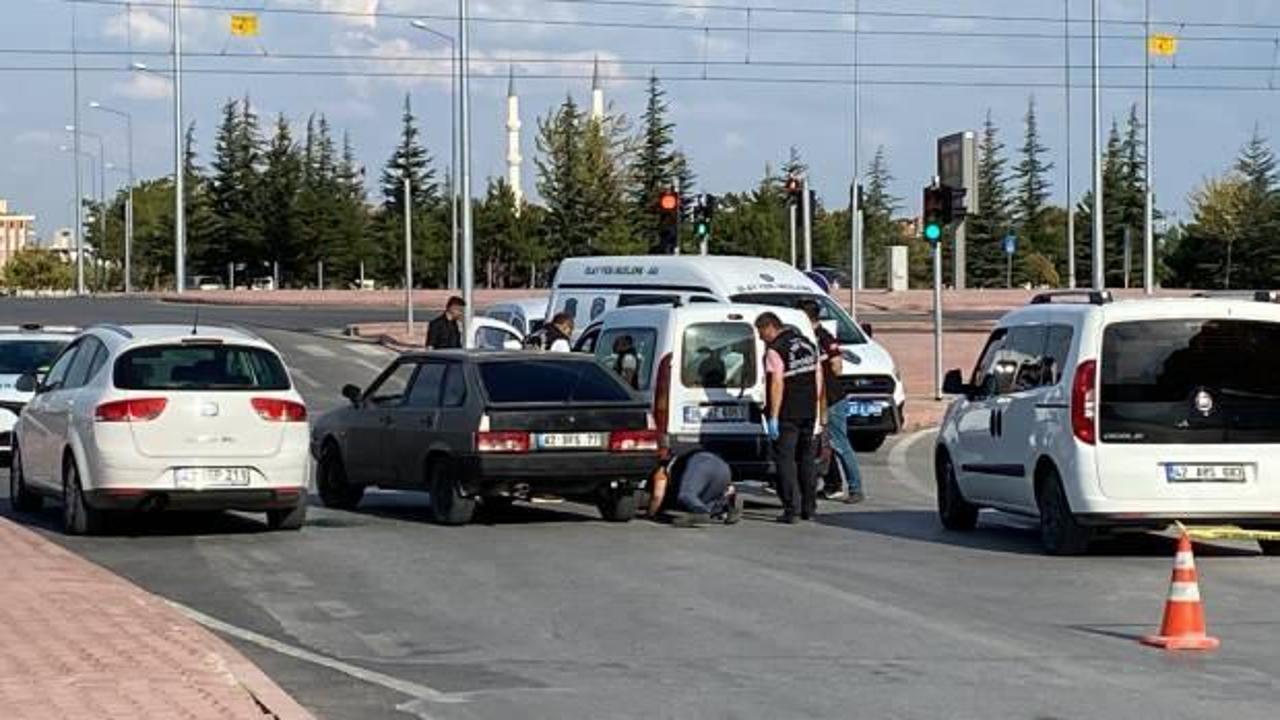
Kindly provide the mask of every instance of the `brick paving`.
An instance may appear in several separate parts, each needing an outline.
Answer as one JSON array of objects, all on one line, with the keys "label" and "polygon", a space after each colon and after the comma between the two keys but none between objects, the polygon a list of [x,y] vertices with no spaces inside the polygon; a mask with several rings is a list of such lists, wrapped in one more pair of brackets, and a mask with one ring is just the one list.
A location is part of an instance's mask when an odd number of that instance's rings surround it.
[{"label": "brick paving", "polygon": [[8,520],[0,520],[0,716],[6,720],[262,720],[306,720],[312,716],[230,646],[155,597]]}]

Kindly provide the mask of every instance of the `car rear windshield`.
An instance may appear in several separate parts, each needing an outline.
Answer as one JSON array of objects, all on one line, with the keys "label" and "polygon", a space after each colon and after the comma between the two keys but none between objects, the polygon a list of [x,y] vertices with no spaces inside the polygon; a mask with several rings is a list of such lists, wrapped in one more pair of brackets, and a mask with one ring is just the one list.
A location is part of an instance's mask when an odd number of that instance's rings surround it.
[{"label": "car rear windshield", "polygon": [[841,345],[858,345],[867,343],[865,336],[844,310],[829,296],[816,293],[772,293],[753,293],[736,295],[731,298],[733,303],[752,304],[788,308],[799,308],[800,302],[809,300],[818,302],[820,310],[820,321],[827,323],[834,321],[836,325],[836,338]]},{"label": "car rear windshield", "polygon": [[685,330],[683,338],[681,370],[681,384],[689,388],[718,389],[753,387],[757,381],[756,332],[752,325],[742,322],[694,324]]},{"label": "car rear windshield", "polygon": [[1105,329],[1102,349],[1100,428],[1103,442],[1160,443],[1280,443],[1280,373],[1276,372],[1275,360],[1280,351],[1280,324],[1260,321],[1212,319],[1189,319],[1115,323]]},{"label": "car rear windshield", "polygon": [[480,375],[489,399],[495,403],[621,402],[634,399],[629,390],[610,372],[595,362],[571,361],[558,361],[547,359],[480,363]]},{"label": "car rear windshield", "polygon": [[115,362],[114,383],[119,389],[158,391],[281,391],[290,389],[290,382],[286,371],[278,356],[269,350],[255,347],[217,344],[176,344],[144,347],[126,352]]},{"label": "car rear windshield", "polygon": [[0,342],[0,375],[15,375],[34,374],[49,367],[67,343],[58,341],[10,341]]}]

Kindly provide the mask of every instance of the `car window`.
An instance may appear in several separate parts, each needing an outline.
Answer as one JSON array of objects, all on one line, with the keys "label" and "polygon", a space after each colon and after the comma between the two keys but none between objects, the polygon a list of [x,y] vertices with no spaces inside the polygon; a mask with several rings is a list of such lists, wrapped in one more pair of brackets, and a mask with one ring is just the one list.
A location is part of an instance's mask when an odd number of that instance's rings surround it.
[{"label": "car window", "polygon": [[80,342],[69,347],[54,363],[43,383],[48,389],[57,389],[63,386],[68,372],[84,342]]},{"label": "car window", "polygon": [[595,352],[597,359],[602,365],[616,374],[632,389],[643,391],[649,389],[657,341],[657,330],[650,328],[611,328],[602,334]]},{"label": "car window", "polygon": [[450,363],[447,368],[444,381],[441,404],[445,407],[461,407],[465,402],[467,396],[465,374],[465,366],[460,363]]},{"label": "car window", "polygon": [[580,337],[574,351],[589,354],[594,353],[597,346],[597,342],[600,336],[601,327],[595,327],[588,330]]},{"label": "car window", "polygon": [[603,314],[606,308],[606,300],[602,297],[597,297],[592,302],[589,320],[594,321],[599,318],[599,316]]},{"label": "car window", "polygon": [[1011,327],[996,365],[997,394],[1008,394],[1028,391],[1047,385],[1045,374],[1044,351],[1048,328],[1042,324]]},{"label": "car window", "polygon": [[718,299],[713,297],[700,295],[694,295],[690,300],[691,303],[716,303],[720,302]]},{"label": "car window", "polygon": [[674,306],[678,304],[680,300],[680,296],[672,294],[624,294],[619,298],[618,305],[619,308],[644,306],[660,306],[669,305]]},{"label": "car window", "polygon": [[406,405],[413,408],[435,408],[440,406],[443,380],[448,365],[444,363],[424,363],[419,368],[418,372],[412,382],[412,387],[409,393]]},{"label": "car window", "polygon": [[563,310],[566,313],[575,318],[575,325],[577,316],[578,300],[575,298],[569,298],[565,303]]},{"label": "car window", "polygon": [[685,387],[694,388],[717,389],[751,387],[757,382],[756,333],[751,324],[740,322],[694,324],[686,329],[683,336],[681,368],[681,382]]},{"label": "car window", "polygon": [[1008,331],[1004,328],[999,328],[992,333],[976,365],[970,380],[976,397],[988,397],[995,394],[995,379],[994,370],[996,361],[1004,346],[1006,336]]},{"label": "car window", "polygon": [[501,328],[487,327],[481,327],[476,329],[476,348],[484,350],[501,350],[506,349],[506,342],[513,341],[520,345],[521,340],[510,332]]},{"label": "car window", "polygon": [[573,401],[600,402],[620,402],[634,399],[628,390],[613,374],[594,362],[573,360],[547,359],[480,363],[480,375],[489,399],[495,403],[561,403]]},{"label": "car window", "polygon": [[95,340],[98,348],[93,361],[88,371],[86,383],[94,380],[100,371],[106,364],[109,358],[110,352],[105,345],[100,342]]},{"label": "car window", "polygon": [[116,388],[133,390],[198,391],[237,391],[258,390],[281,391],[291,389],[291,384],[282,362],[275,353],[263,348],[225,344],[218,342],[191,342],[178,344],[146,346],[125,352],[115,363],[113,380]]},{"label": "car window", "polygon": [[1044,360],[1046,364],[1046,385],[1056,385],[1060,383],[1064,375],[1074,339],[1074,330],[1072,326],[1066,325],[1052,325],[1048,327],[1045,347]]},{"label": "car window", "polygon": [[38,340],[17,340],[0,343],[0,375],[20,375],[36,373],[49,368],[58,355],[68,344],[64,341]]},{"label": "car window", "polygon": [[100,341],[92,337],[86,337],[82,342],[82,346],[69,370],[63,388],[78,388],[84,386],[93,376],[96,370],[100,368],[105,360],[99,360],[99,356],[106,352],[105,348]]},{"label": "car window", "polygon": [[404,400],[410,382],[417,369],[416,363],[405,362],[398,365],[369,391],[369,399],[372,404],[378,406],[392,406],[401,404]]}]

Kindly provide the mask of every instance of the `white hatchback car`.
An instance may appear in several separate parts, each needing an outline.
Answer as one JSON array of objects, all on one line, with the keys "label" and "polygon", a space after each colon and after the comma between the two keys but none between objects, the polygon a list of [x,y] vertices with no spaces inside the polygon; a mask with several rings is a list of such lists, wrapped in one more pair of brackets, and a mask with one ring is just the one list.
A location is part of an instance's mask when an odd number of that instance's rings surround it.
[{"label": "white hatchback car", "polygon": [[10,498],[16,510],[36,511],[46,496],[62,502],[64,530],[75,535],[101,532],[107,511],[233,510],[265,512],[272,529],[298,529],[305,520],[309,468],[307,410],[278,354],[267,342],[243,330],[169,325],[102,326],[87,329],[60,354],[41,380],[27,374],[21,382],[36,392],[16,424]]},{"label": "white hatchback car", "polygon": [[[987,507],[1038,517],[1044,549],[1053,554],[1081,553],[1098,534],[1121,529],[1162,529],[1175,521],[1232,524],[1262,530],[1280,529],[1280,374],[1275,370],[1280,351],[1280,307],[1265,293],[1258,300],[1214,298],[1113,301],[1109,293],[1067,292],[1039,295],[1030,305],[1007,314],[991,335],[968,383],[957,369],[947,374],[945,392],[960,396],[948,409],[940,431],[935,461],[939,512],[945,528],[966,531],[976,526],[979,508]],[[1265,554],[1280,554],[1280,542],[1259,541]]]},{"label": "white hatchback car", "polygon": [[27,324],[17,327],[0,327],[0,466],[7,466],[11,458],[13,429],[23,408],[31,400],[32,392],[19,390],[16,386],[19,378],[24,375],[47,371],[57,356],[78,333],[78,329],[67,327],[46,327],[36,324]]}]

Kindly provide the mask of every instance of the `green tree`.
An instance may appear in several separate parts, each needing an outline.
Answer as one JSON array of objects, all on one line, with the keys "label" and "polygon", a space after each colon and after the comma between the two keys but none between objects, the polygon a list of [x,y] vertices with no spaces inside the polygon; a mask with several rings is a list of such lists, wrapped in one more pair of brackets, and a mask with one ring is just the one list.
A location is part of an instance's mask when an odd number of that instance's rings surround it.
[{"label": "green tree", "polygon": [[39,248],[24,248],[13,255],[4,266],[2,275],[4,284],[7,288],[19,290],[54,290],[63,291],[71,289],[75,278],[73,265],[67,262],[54,252]]},{"label": "green tree", "polygon": [[889,188],[893,180],[888,164],[885,147],[879,146],[868,168],[864,195],[863,216],[864,240],[864,260],[867,285],[871,287],[888,287],[888,247],[900,243],[901,236],[893,217],[901,207],[901,199],[892,195]]},{"label": "green tree", "polygon": [[212,162],[211,193],[212,206],[217,219],[216,230],[206,251],[189,263],[192,271],[209,274],[221,274],[229,262],[243,262],[260,267],[266,259],[261,212],[259,208],[258,194],[260,190],[262,144],[256,113],[247,97],[242,101],[230,100],[223,106],[223,118],[216,136],[214,158]]},{"label": "green tree", "polygon": [[404,253],[405,179],[409,180],[413,212],[412,218],[415,286],[418,278],[426,277],[429,284],[437,284],[447,277],[448,229],[440,220],[440,201],[431,158],[422,142],[407,94],[403,106],[400,141],[383,171],[381,186],[383,199],[380,217],[380,240],[375,262],[377,274],[383,283],[403,283]]},{"label": "green tree", "polygon": [[581,171],[584,141],[578,127],[585,122],[585,117],[572,97],[567,97],[563,103],[547,117],[538,119],[538,128],[536,165],[538,173],[536,187],[547,209],[543,229],[552,257],[565,257],[588,254],[593,238],[586,224],[583,179]]},{"label": "green tree", "polygon": [[[1024,120],[1024,135],[1018,162],[1014,167],[1012,180],[1016,188],[1012,214],[1020,252],[1025,258],[1035,253],[1055,263],[1062,253],[1060,238],[1047,232],[1045,217],[1051,190],[1051,185],[1048,175],[1055,165],[1045,160],[1048,150],[1040,138],[1035,100],[1033,95],[1029,100]],[[1015,270],[1014,279],[1017,284],[1029,279],[1020,268]],[[1042,263],[1038,263],[1041,279],[1045,276]],[[1002,250],[1002,241],[994,237],[998,248]]]},{"label": "green tree", "polygon": [[979,202],[979,212],[967,216],[967,280],[972,287],[987,288],[1005,286],[1006,260],[1002,240],[1013,228],[1010,193],[1003,144],[999,137],[999,131],[988,109],[978,150],[977,178]]},{"label": "green tree", "polygon": [[520,276],[527,276],[529,264],[546,260],[540,256],[529,256],[537,234],[536,217],[525,208],[518,207],[512,187],[503,179],[490,179],[484,199],[475,203],[476,258],[485,287],[508,287]]},{"label": "green tree", "polygon": [[[634,215],[635,236],[647,246],[656,245],[659,232],[660,218],[657,201],[662,191],[675,186],[678,180],[678,155],[674,148],[674,124],[668,119],[669,107],[665,93],[655,73],[649,78],[645,113],[641,116],[641,126],[630,168],[632,182],[630,200]],[[682,187],[682,193],[688,193],[691,189]]]},{"label": "green tree", "polygon": [[264,167],[261,178],[259,199],[264,243],[264,259],[278,264],[282,278],[292,278],[303,270],[301,266],[309,256],[308,247],[301,243],[302,218],[299,212],[299,200],[303,179],[303,164],[298,149],[293,140],[287,119],[282,114],[277,117],[274,133],[264,155]]},{"label": "green tree", "polygon": [[372,247],[368,236],[369,224],[369,212],[367,196],[364,184],[364,169],[358,162],[349,134],[344,133],[342,155],[336,172],[337,195],[336,216],[332,240],[323,248],[327,279],[345,279],[347,285],[359,279],[361,262],[371,255]]},{"label": "green tree", "polygon": [[576,170],[582,194],[580,222],[588,240],[588,251],[593,254],[621,255],[643,253],[649,245],[634,232],[626,196],[627,182],[626,172],[629,147],[625,117],[610,114],[600,119],[588,119],[582,130],[580,162]]}]

